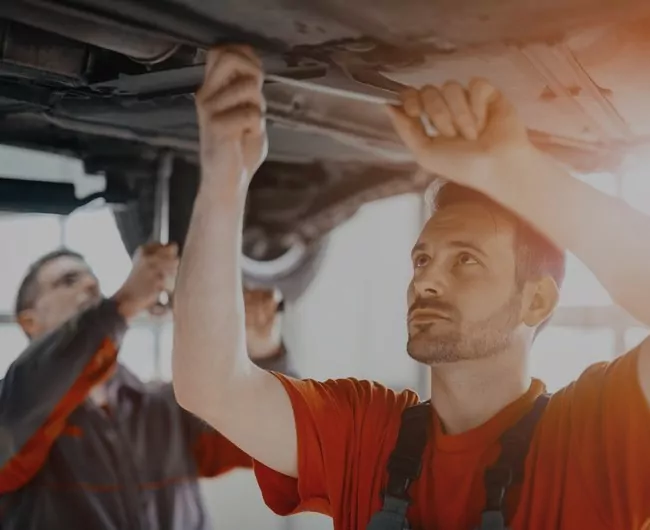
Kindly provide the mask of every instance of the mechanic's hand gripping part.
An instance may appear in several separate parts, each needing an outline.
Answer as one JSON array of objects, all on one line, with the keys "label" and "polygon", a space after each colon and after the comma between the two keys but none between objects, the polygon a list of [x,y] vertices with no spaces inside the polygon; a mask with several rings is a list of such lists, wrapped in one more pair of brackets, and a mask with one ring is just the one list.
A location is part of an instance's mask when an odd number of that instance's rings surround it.
[{"label": "mechanic's hand gripping part", "polygon": [[[490,173],[492,169],[489,165],[506,157],[519,155],[520,151],[532,149],[525,126],[519,119],[515,108],[502,94],[486,80],[477,78],[471,81],[467,88],[456,82],[448,82],[443,87],[426,86],[420,90],[410,89],[401,94],[402,107],[392,106],[387,107],[396,131],[422,168],[466,186],[475,187],[481,183],[473,180]],[[432,137],[423,125],[423,121],[431,123],[438,134]]]},{"label": "mechanic's hand gripping part", "polygon": [[263,73],[258,58],[247,47],[229,46],[211,51],[206,66],[205,81],[196,98],[201,146],[202,179],[187,237],[175,292],[173,374],[176,397],[180,404],[224,433],[236,445],[273,469],[295,476],[297,467],[295,430],[291,405],[284,389],[275,376],[255,365],[249,358],[246,341],[246,323],[240,262],[244,208],[248,184],[268,152],[264,117],[265,103],[262,93]]},{"label": "mechanic's hand gripping part", "polygon": [[262,92],[264,79],[261,62],[250,48],[242,46],[234,46],[211,50],[207,58],[204,84],[196,96],[201,148],[200,154],[203,179],[217,179],[224,192],[245,191],[253,175],[266,157],[268,146],[264,117],[266,105]]},{"label": "mechanic's hand gripping part", "polygon": [[150,243],[139,248],[134,257],[132,270],[124,284],[116,293],[113,298],[117,303],[120,314],[128,321],[144,311],[153,308],[157,303],[161,292],[172,292],[179,265],[178,254],[178,248],[176,244],[163,245],[159,243]]}]

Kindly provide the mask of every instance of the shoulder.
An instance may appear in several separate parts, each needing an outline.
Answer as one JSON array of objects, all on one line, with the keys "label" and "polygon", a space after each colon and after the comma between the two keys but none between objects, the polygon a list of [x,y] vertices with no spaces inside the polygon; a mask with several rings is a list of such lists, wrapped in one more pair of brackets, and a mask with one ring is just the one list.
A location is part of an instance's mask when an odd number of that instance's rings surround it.
[{"label": "shoulder", "polygon": [[385,424],[399,419],[404,409],[418,403],[420,399],[415,391],[407,390],[398,391],[389,388],[377,382],[352,378],[336,379],[321,381],[310,379],[295,379],[278,374],[274,374],[282,383],[288,393],[297,417],[303,414],[311,416],[330,416],[348,420],[352,422],[366,425],[375,424]]},{"label": "shoulder", "polygon": [[419,402],[418,394],[411,390],[405,390],[399,391],[391,389],[375,381],[361,380],[354,378],[332,379],[321,381],[313,379],[296,379],[273,371],[273,374],[290,394],[299,394],[306,398],[309,398],[340,402],[348,402],[352,407],[359,406],[367,406],[395,408],[404,408]]},{"label": "shoulder", "polygon": [[616,397],[628,397],[632,394],[639,393],[640,389],[638,373],[640,347],[635,349],[613,360],[595,363],[586,368],[577,379],[553,395],[554,400],[571,401],[574,406],[580,404],[591,407],[598,406],[599,402]]},{"label": "shoulder", "polygon": [[639,358],[639,347],[611,361],[595,363],[587,368],[575,381],[553,394],[548,408],[551,418],[565,423],[568,431],[576,435],[580,433],[590,437],[603,432],[606,427],[634,420],[640,421],[650,416],[640,383],[638,370]]}]

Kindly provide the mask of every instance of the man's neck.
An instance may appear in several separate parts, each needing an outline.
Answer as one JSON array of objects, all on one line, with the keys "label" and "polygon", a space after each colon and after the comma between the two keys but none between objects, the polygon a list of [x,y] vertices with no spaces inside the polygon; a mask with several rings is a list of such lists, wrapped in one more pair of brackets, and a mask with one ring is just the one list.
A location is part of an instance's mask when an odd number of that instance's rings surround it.
[{"label": "man's neck", "polygon": [[446,432],[450,434],[457,434],[468,431],[483,424],[512,402],[525,394],[531,383],[526,360],[526,356],[512,352],[504,352],[496,356],[484,359],[445,364],[431,367],[431,395],[432,403]]}]

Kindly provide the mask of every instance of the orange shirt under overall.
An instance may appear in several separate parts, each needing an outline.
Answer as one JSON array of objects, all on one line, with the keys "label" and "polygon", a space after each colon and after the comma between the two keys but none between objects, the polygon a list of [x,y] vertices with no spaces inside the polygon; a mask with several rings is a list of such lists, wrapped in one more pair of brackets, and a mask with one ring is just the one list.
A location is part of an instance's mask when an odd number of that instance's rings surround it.
[{"label": "orange shirt under overall", "polygon": [[[638,351],[634,351],[610,363],[600,363],[589,368],[577,381],[553,395],[537,427],[526,460],[524,484],[510,489],[507,500],[509,525],[513,530],[631,530],[650,529],[650,409],[641,389],[637,368]],[[375,383],[350,379],[329,381],[295,380],[276,374],[287,390],[293,406],[298,437],[298,480],[286,477],[256,462],[255,470],[266,504],[280,516],[309,510],[332,516],[336,530],[365,530],[373,513],[381,508],[381,492],[387,481],[386,465],[397,438],[402,410],[418,402],[418,396],[410,391],[397,393]],[[500,450],[498,438],[530,409],[536,397],[545,391],[542,382],[534,380],[528,392],[481,426],[459,435],[444,435],[438,418],[433,418],[432,437],[424,452],[422,474],[409,490],[413,501],[407,516],[413,530],[475,530],[486,499],[483,478],[486,467],[497,459]]]}]

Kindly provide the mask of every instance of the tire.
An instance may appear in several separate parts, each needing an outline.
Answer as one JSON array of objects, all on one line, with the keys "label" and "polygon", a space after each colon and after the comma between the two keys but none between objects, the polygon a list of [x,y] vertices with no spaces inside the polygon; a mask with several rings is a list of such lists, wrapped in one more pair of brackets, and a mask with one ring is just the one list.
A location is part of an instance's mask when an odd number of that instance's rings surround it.
[{"label": "tire", "polygon": [[[298,242],[291,244],[286,250],[275,254],[267,259],[253,259],[244,252],[242,256],[242,267],[244,284],[251,287],[278,288],[286,301],[295,301],[307,290],[318,273],[325,255],[328,242],[326,238],[308,245]],[[114,218],[123,243],[128,253],[132,256],[140,245],[150,240],[153,227],[154,198],[155,190],[152,181],[141,182],[137,192],[139,200],[114,209]],[[177,163],[175,172],[170,181],[170,240],[178,243],[182,252],[192,212],[194,200],[198,189],[198,178],[196,170],[192,167],[182,167]]]}]

